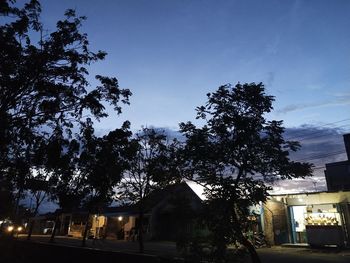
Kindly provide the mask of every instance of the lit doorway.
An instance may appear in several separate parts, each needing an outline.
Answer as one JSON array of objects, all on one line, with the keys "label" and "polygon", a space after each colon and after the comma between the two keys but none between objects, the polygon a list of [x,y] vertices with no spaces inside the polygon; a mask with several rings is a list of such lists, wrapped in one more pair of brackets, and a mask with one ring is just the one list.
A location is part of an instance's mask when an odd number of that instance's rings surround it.
[{"label": "lit doorway", "polygon": [[306,206],[292,206],[291,208],[290,206],[291,222],[291,223],[293,243],[307,243],[306,233],[305,220]]}]

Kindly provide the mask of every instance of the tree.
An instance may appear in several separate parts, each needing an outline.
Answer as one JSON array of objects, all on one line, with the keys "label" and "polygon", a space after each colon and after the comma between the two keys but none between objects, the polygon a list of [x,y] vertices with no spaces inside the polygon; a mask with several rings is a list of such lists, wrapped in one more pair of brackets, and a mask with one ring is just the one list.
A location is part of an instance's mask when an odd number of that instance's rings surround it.
[{"label": "tree", "polygon": [[[31,197],[31,204],[33,199],[34,201],[34,208],[32,211],[30,206],[30,211],[32,216],[37,216],[39,211],[39,208],[43,202],[44,201],[49,199],[50,190],[49,183],[49,178],[48,174],[44,171],[40,169],[35,171],[37,171],[37,172],[33,178],[28,179],[27,182],[26,188],[30,189],[29,190],[27,194],[27,195]],[[34,226],[34,221],[33,219],[30,223],[27,238],[27,240],[30,240]]]},{"label": "tree", "polygon": [[157,131],[151,128],[144,128],[136,134],[134,139],[131,142],[132,147],[135,154],[131,160],[129,169],[126,171],[119,187],[120,191],[119,193],[121,198],[125,198],[128,202],[137,205],[139,215],[138,216],[138,232],[139,250],[142,254],[144,250],[143,236],[144,230],[144,215],[146,207],[146,199],[154,190],[162,187],[173,181],[176,178],[171,176],[170,165],[171,156],[170,145],[165,134]]},{"label": "tree", "polygon": [[204,120],[206,124],[201,127],[197,127],[190,122],[180,124],[181,131],[186,138],[186,144],[184,148],[184,159],[187,167],[183,173],[186,177],[197,182],[205,187],[209,214],[207,220],[207,224],[213,235],[214,255],[218,262],[224,262],[226,257],[227,245],[238,242],[244,245],[250,253],[253,262],[261,262],[253,246],[245,236],[244,233],[249,226],[248,221],[249,207],[266,201],[270,188],[267,183],[275,180],[284,179],[303,178],[312,174],[311,164],[296,162],[289,159],[289,151],[297,151],[301,145],[295,141],[286,141],[283,137],[284,128],[281,121],[267,120],[266,115],[273,109],[272,104],[275,98],[265,94],[264,84],[252,84],[227,85],[221,86],[216,92],[207,94],[208,100],[204,106],[197,107],[197,118]]},{"label": "tree", "polygon": [[82,129],[80,141],[81,141],[81,152],[79,158],[79,175],[83,181],[83,187],[84,195],[83,204],[88,212],[83,238],[82,245],[85,246],[85,242],[89,228],[89,215],[92,213],[99,213],[101,209],[109,205],[115,196],[115,188],[120,181],[125,170],[129,168],[131,158],[133,157],[133,153],[129,139],[132,134],[129,130],[130,126],[130,122],[125,122],[121,128],[110,132],[106,135],[102,137],[95,137],[91,121],[87,123]]},{"label": "tree", "polygon": [[[86,119],[86,114],[98,120],[107,116],[105,105],[110,103],[117,114],[121,113],[121,104],[128,104],[131,93],[128,89],[120,89],[116,78],[98,75],[94,76],[100,84],[94,87],[88,81],[88,68],[90,64],[105,58],[106,53],[102,51],[94,52],[90,50],[88,38],[86,34],[79,32],[85,17],[78,17],[73,10],[67,10],[64,19],[57,22],[55,31],[46,35],[43,25],[40,20],[41,7],[37,0],[32,0],[25,4],[23,8],[16,7],[13,0],[0,2],[0,15],[6,18],[0,26],[0,124],[0,181],[10,183],[12,188],[18,192],[18,197],[22,193],[31,165],[29,160],[34,153],[33,144],[44,137],[48,140],[53,133],[61,133],[64,138],[71,138],[72,134]],[[19,161],[22,165],[21,170],[17,169]]]},{"label": "tree", "polygon": [[58,130],[52,134],[50,139],[43,147],[44,154],[45,172],[49,175],[50,197],[52,201],[57,201],[60,210],[56,211],[56,218],[53,231],[51,235],[50,242],[53,242],[56,234],[59,223],[59,219],[60,213],[69,213],[81,207],[81,203],[84,196],[83,188],[84,184],[79,172],[79,158],[81,150],[80,143],[77,138],[71,139],[64,138],[59,130]]}]

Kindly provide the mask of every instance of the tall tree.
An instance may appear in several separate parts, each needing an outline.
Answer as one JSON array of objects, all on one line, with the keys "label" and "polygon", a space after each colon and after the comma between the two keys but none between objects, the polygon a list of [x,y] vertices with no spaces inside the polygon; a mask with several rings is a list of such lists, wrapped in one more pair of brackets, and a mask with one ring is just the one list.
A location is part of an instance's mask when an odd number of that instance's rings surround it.
[{"label": "tall tree", "polygon": [[171,156],[170,145],[165,134],[154,129],[150,128],[144,128],[137,133],[131,143],[134,152],[134,156],[130,163],[130,168],[126,171],[119,187],[120,191],[119,193],[121,197],[136,205],[138,209],[138,233],[139,249],[140,253],[144,253],[144,215],[146,207],[145,200],[155,189],[159,189],[175,179],[176,177],[172,176],[170,162]]},{"label": "tall tree", "polygon": [[[0,26],[0,124],[0,182],[8,183],[21,194],[31,166],[29,159],[33,152],[32,144],[43,137],[50,138],[51,134],[58,132],[62,133],[64,138],[70,137],[75,128],[86,119],[86,115],[99,119],[108,116],[104,106],[109,103],[119,115],[121,111],[121,104],[128,104],[131,93],[128,89],[120,89],[116,78],[98,75],[94,76],[100,84],[93,86],[89,83],[88,74],[88,68],[90,64],[105,59],[106,53],[102,51],[94,52],[90,50],[88,36],[80,31],[85,17],[76,16],[74,10],[66,10],[65,18],[57,22],[55,31],[46,34],[40,18],[41,9],[39,1],[31,0],[21,8],[13,1],[0,1],[0,15],[4,17]],[[17,170],[19,162],[23,163],[21,170]]]},{"label": "tall tree", "polygon": [[60,213],[69,213],[81,207],[81,203],[84,196],[83,188],[84,184],[79,171],[79,158],[81,150],[80,142],[77,138],[71,139],[64,138],[59,130],[52,134],[50,139],[47,144],[43,148],[45,151],[45,171],[49,174],[50,198],[58,204],[60,211],[56,211],[56,221],[51,235],[50,242],[53,242],[58,228]]},{"label": "tall tree", "polygon": [[129,168],[131,160],[134,154],[130,142],[130,138],[132,134],[129,129],[130,127],[130,122],[125,122],[121,128],[110,132],[106,135],[102,137],[96,137],[91,122],[87,122],[82,129],[80,140],[81,142],[81,152],[79,158],[79,175],[83,181],[83,187],[84,195],[83,204],[88,212],[83,238],[82,245],[85,246],[85,242],[89,228],[89,217],[91,213],[99,213],[101,209],[109,205],[115,196],[115,188],[120,181],[125,170]]},{"label": "tall tree", "polygon": [[190,179],[196,181],[204,186],[210,215],[207,222],[213,234],[214,256],[218,262],[225,262],[227,245],[238,241],[246,247],[250,253],[253,262],[261,262],[253,246],[247,239],[244,234],[248,227],[247,220],[249,213],[249,207],[266,201],[269,188],[267,182],[283,179],[303,178],[312,174],[311,164],[291,161],[288,153],[300,149],[300,143],[293,141],[286,141],[283,137],[284,128],[281,121],[267,120],[266,115],[273,109],[272,105],[274,97],[266,95],[264,85],[252,83],[243,85],[239,84],[235,86],[228,85],[222,86],[215,92],[207,94],[208,99],[206,104],[197,108],[197,118],[201,119],[206,123],[201,127],[197,127],[190,122],[180,124],[181,131],[186,138],[185,153],[186,168],[184,174]]},{"label": "tall tree", "polygon": [[[50,182],[49,178],[49,174],[46,173],[46,170],[43,170],[39,168],[35,170],[34,174],[31,178],[27,180],[26,188],[30,190],[27,191],[27,196],[30,196],[31,200],[31,205],[33,200],[33,209],[30,208],[31,215],[35,217],[36,216],[38,215],[40,207],[45,200],[49,200],[50,189],[49,182]],[[28,241],[29,239],[30,241],[35,222],[35,220],[30,221],[27,238]]]}]

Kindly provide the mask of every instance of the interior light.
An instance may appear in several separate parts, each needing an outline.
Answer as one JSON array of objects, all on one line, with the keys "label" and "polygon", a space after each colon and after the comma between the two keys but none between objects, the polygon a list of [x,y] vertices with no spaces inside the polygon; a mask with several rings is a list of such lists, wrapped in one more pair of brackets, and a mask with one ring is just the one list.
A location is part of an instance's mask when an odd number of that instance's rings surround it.
[{"label": "interior light", "polygon": [[118,218],[118,221],[122,221],[123,219],[122,215],[121,217],[120,215]]}]

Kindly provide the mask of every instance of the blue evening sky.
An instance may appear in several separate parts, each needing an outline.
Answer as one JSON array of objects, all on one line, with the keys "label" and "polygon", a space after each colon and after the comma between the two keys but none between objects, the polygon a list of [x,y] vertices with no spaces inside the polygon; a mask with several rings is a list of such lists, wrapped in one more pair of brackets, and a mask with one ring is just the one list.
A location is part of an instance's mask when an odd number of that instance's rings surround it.
[{"label": "blue evening sky", "polygon": [[127,119],[131,121],[133,129],[138,129],[143,125],[177,129],[179,122],[193,120],[195,116],[194,108],[205,102],[207,92],[216,90],[220,85],[228,83],[261,82],[265,83],[269,94],[276,96],[275,110],[271,117],[284,120],[287,127],[293,127],[305,124],[320,124],[333,122],[350,117],[350,0],[308,0],[300,1],[290,0],[238,1],[150,0],[118,0],[112,1],[62,0],[58,1],[44,0],[42,17],[49,31],[54,29],[54,23],[62,16],[65,9],[70,8],[76,9],[77,13],[89,17],[82,29],[88,34],[92,49],[96,50],[100,49],[109,52],[106,60],[91,66],[91,75],[98,74],[115,76],[119,79],[121,87],[131,89],[133,93],[130,106],[125,106],[123,114],[119,117],[110,117],[96,124],[98,130],[105,131],[118,127],[122,121]]}]

